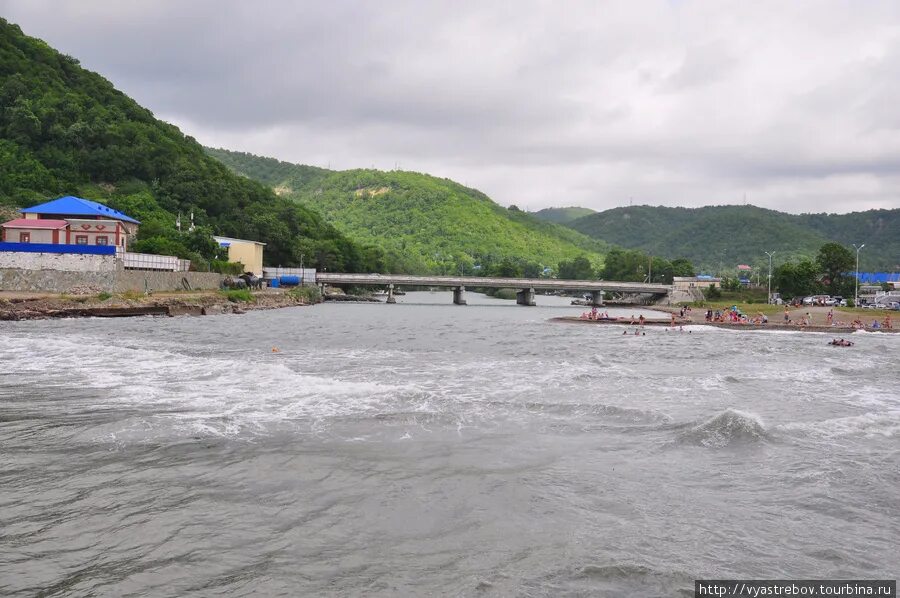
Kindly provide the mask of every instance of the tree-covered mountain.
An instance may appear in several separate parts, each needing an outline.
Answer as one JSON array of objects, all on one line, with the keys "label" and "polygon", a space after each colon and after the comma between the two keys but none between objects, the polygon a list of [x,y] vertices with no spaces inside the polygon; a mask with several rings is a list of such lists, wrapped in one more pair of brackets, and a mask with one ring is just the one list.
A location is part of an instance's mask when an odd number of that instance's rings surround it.
[{"label": "tree-covered mountain", "polygon": [[588,208],[576,207],[563,207],[561,208],[546,208],[531,213],[536,217],[540,219],[559,224],[567,224],[579,218],[590,215],[596,212]]},{"label": "tree-covered mountain", "polygon": [[266,242],[265,260],[271,264],[294,265],[303,253],[307,263],[353,271],[374,271],[383,267],[383,253],[354,243],[306,206],[274,195],[271,189],[233,173],[205,153],[201,145],[171,125],[160,121],[98,74],[82,69],[76,59],[59,53],[40,40],[24,35],[19,27],[0,18],[0,206],[22,207],[64,195],[78,195],[101,201],[142,221],[136,250],[171,253],[199,261],[213,257],[217,249],[206,234],[180,235],[175,229],[175,216],[192,214],[202,231]]},{"label": "tree-covered mountain", "polygon": [[[598,265],[607,246],[565,227],[539,219],[514,207],[504,208],[491,201],[485,194],[452,181],[414,172],[366,170],[333,171],[288,163],[249,154],[209,148],[210,153],[236,172],[265,183],[283,195],[321,212],[328,221],[347,234],[366,243],[376,244],[385,250],[389,267],[409,272],[464,273],[484,272],[489,266],[512,260],[531,271],[540,266],[557,270],[559,263],[586,254]],[[506,267],[494,271],[516,271]]]},{"label": "tree-covered mountain", "polygon": [[765,252],[775,252],[777,262],[793,259],[814,257],[821,246],[831,240],[845,245],[865,243],[866,247],[860,254],[860,268],[866,270],[891,270],[900,268],[900,210],[873,210],[848,214],[812,214],[794,215],[751,206],[710,206],[699,208],[682,208],[639,206],[629,206],[603,211],[573,221],[568,225],[581,233],[624,247],[637,249],[672,259],[684,257],[703,269],[717,271],[720,267],[733,268],[739,263],[761,267],[769,263]]}]

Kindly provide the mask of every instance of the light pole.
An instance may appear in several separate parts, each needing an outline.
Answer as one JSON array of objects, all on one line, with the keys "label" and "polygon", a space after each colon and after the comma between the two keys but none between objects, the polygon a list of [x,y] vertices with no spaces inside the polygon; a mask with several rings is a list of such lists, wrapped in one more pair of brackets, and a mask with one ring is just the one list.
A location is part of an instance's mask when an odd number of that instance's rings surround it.
[{"label": "light pole", "polygon": [[775,252],[764,252],[769,258],[769,262],[768,285],[768,303],[771,304],[772,302],[771,286],[772,270],[772,259]]},{"label": "light pole", "polygon": [[304,282],[304,274],[303,263],[304,255],[305,254],[301,253],[300,258],[300,285],[303,286]]},{"label": "light pole", "polygon": [[859,253],[864,246],[865,248],[865,244],[861,244],[858,248],[855,243],[851,245],[856,249],[856,261],[855,284],[854,307],[858,307],[858,298],[859,276]]}]

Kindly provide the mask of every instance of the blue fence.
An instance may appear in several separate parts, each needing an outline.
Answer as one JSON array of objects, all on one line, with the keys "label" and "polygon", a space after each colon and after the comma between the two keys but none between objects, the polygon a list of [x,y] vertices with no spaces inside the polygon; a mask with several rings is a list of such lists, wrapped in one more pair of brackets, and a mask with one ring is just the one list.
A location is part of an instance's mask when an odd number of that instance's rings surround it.
[{"label": "blue fence", "polygon": [[85,245],[63,244],[22,243],[4,242],[0,242],[0,251],[13,252],[44,253],[71,254],[112,255],[116,254],[116,246],[112,245]]},{"label": "blue fence", "polygon": [[[875,284],[889,282],[900,282],[900,273],[878,272],[859,272],[858,274],[859,282],[865,284]],[[854,276],[855,272],[849,272],[848,276]]]}]

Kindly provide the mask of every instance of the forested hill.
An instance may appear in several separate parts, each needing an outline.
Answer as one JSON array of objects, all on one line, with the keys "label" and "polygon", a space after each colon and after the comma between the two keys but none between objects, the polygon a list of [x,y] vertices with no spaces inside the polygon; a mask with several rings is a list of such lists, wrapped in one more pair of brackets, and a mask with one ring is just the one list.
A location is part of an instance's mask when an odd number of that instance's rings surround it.
[{"label": "forested hill", "polygon": [[352,237],[380,246],[388,253],[388,264],[406,272],[473,273],[505,261],[515,261],[533,271],[538,266],[548,266],[556,270],[559,262],[585,254],[598,264],[607,246],[565,227],[538,219],[513,207],[503,208],[482,193],[449,180],[413,172],[366,170],[333,171],[288,163],[244,153],[210,149],[210,153],[237,172],[265,183],[284,196],[320,211],[328,221]]},{"label": "forested hill", "polygon": [[738,264],[762,265],[768,261],[765,251],[775,251],[779,261],[791,258],[814,256],[821,245],[832,240],[847,245],[865,243],[866,247],[860,254],[860,267],[864,270],[896,270],[900,261],[900,210],[873,210],[848,214],[812,214],[794,215],[751,206],[710,206],[699,208],[682,208],[639,206],[630,206],[612,209],[577,219],[567,224],[573,229],[593,237],[628,248],[639,249],[671,259],[684,256],[698,266],[713,270],[721,264],[733,267]]},{"label": "forested hill", "polygon": [[[64,195],[76,195],[101,201],[142,221],[136,250],[175,254],[201,262],[214,256],[216,249],[206,232],[266,242],[266,263],[292,265],[304,254],[308,263],[354,271],[373,271],[383,267],[380,251],[364,248],[351,241],[307,207],[276,196],[271,189],[233,173],[205,153],[201,145],[175,127],[160,121],[98,74],[82,69],[76,59],[59,53],[40,40],[24,35],[19,27],[0,18],[0,166],[0,206],[22,207]],[[173,225],[179,212],[186,218],[193,213],[200,232],[191,235],[178,233]]]},{"label": "forested hill", "polygon": [[579,218],[595,213],[595,211],[587,208],[577,207],[565,207],[561,208],[546,208],[530,213],[534,216],[541,219],[560,224],[567,224]]}]

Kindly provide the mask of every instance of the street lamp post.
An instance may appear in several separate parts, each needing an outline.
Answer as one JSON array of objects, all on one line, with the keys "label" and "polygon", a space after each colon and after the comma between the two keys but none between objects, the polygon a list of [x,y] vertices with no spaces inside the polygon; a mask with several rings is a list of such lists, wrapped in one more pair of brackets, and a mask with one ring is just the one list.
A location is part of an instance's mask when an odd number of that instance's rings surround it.
[{"label": "street lamp post", "polygon": [[858,307],[858,298],[859,276],[859,253],[864,246],[865,248],[865,244],[861,244],[858,248],[855,243],[851,245],[856,249],[856,261],[855,284],[854,307]]},{"label": "street lamp post", "polygon": [[772,302],[771,286],[772,270],[772,259],[775,252],[764,252],[769,258],[769,262],[768,285],[768,299],[767,301],[770,305]]}]

